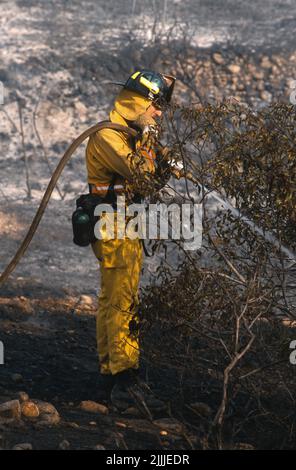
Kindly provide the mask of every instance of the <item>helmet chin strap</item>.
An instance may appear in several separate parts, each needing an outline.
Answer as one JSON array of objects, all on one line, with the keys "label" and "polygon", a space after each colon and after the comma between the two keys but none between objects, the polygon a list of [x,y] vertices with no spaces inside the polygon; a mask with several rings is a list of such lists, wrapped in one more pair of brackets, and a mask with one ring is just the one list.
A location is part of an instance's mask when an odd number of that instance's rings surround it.
[{"label": "helmet chin strap", "polygon": [[136,120],[133,121],[133,123],[136,127],[141,129],[143,132],[146,127],[151,125],[156,126],[157,126],[157,121],[156,123],[155,119],[150,116],[147,116],[145,112],[136,119]]}]

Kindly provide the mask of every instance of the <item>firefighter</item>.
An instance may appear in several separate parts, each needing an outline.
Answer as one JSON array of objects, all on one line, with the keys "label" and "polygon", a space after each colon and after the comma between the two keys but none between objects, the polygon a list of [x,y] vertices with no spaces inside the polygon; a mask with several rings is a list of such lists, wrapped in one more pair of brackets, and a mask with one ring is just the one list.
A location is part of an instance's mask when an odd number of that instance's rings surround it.
[{"label": "firefighter", "polygon": [[[111,122],[134,128],[139,131],[137,140],[133,140],[125,133],[112,129],[105,128],[92,135],[89,139],[86,151],[86,160],[90,192],[104,197],[113,193],[114,197],[124,194],[127,183],[132,187],[135,180],[135,171],[132,158],[137,153],[143,156],[136,168],[139,176],[150,175],[152,179],[156,172],[156,153],[152,145],[157,143],[157,133],[163,110],[170,101],[173,91],[175,79],[149,70],[139,70],[130,76],[117,97],[109,117]],[[137,331],[138,305],[138,288],[142,263],[142,244],[140,239],[109,237],[103,234],[102,238],[92,243],[92,249],[100,264],[101,286],[98,302],[97,323],[97,341],[100,369],[100,373],[114,385],[111,396],[116,403],[116,397],[133,387],[139,387],[138,373],[139,369],[139,345]],[[147,145],[147,135],[156,137],[151,139]],[[140,193],[135,193],[135,197],[139,203]]]}]

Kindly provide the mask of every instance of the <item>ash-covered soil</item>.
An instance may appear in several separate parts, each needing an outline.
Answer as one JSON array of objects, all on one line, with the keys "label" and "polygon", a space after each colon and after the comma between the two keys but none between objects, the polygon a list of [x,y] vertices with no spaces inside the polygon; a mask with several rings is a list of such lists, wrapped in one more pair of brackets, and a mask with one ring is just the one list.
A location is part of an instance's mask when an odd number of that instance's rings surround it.
[{"label": "ash-covered soil", "polygon": [[[5,345],[5,365],[0,367],[0,448],[10,449],[19,444],[30,443],[33,449],[93,449],[97,446],[107,449],[147,449],[190,448],[185,427],[170,413],[169,400],[165,400],[168,409],[153,415],[153,422],[138,409],[133,407],[122,413],[111,404],[107,387],[98,372],[95,333],[95,308],[91,298],[87,297],[77,299],[70,296],[54,297],[53,292],[40,291],[41,286],[30,281],[28,286],[23,282],[13,286],[20,293],[28,293],[18,297],[12,296],[12,289],[1,298],[1,318],[0,323],[1,339]],[[42,409],[39,401],[49,404],[55,409],[55,413],[49,415],[51,421],[44,421],[44,415],[30,416],[22,411],[19,415],[12,409],[5,416],[1,411],[1,404],[17,399],[23,408],[24,392],[27,393],[26,402],[33,403],[38,400],[37,405]],[[83,408],[81,402],[92,401],[91,408]],[[197,444],[195,436],[191,439]],[[99,412],[95,407],[99,403]]]},{"label": "ash-covered soil", "polygon": [[[0,106],[0,268],[1,272],[17,249],[31,222],[53,170],[69,144],[86,128],[106,117],[118,89],[106,82],[113,80],[122,81],[135,67],[154,66],[159,70],[177,75],[176,98],[185,103],[197,101],[195,90],[205,98],[231,96],[254,107],[266,106],[273,100],[288,101],[296,75],[296,54],[294,41],[296,26],[296,5],[293,0],[260,2],[172,0],[164,12],[165,1],[104,1],[21,0],[0,2],[0,80],[4,86],[4,102]],[[99,443],[107,448],[188,448],[202,445],[192,434],[178,428],[161,436],[157,426],[140,417],[123,417],[109,405],[98,373],[95,339],[95,321],[96,299],[99,283],[98,265],[90,249],[79,248],[72,244],[71,217],[76,197],[87,190],[83,145],[65,169],[31,245],[7,284],[1,288],[1,321],[0,340],[5,344],[5,364],[0,366],[1,385],[0,402],[14,399],[21,390],[27,392],[31,398],[50,402],[56,407],[61,419],[56,426],[39,429],[38,420],[22,419],[1,426],[0,447],[9,448],[20,442],[30,442],[34,449],[57,448],[66,438],[71,448],[92,448]],[[94,400],[109,406],[109,415],[94,415],[81,410],[78,405],[83,400]],[[159,254],[144,261],[143,285],[151,280],[163,256]],[[156,418],[176,419],[167,413]],[[18,382],[13,374],[22,374]]]}]

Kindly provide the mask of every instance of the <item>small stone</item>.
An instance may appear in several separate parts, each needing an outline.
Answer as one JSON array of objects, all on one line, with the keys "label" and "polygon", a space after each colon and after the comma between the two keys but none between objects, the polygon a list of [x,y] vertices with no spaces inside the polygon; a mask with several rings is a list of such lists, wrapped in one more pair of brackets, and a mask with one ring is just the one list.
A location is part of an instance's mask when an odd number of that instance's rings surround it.
[{"label": "small stone", "polygon": [[22,391],[21,390],[18,394],[18,397],[19,401],[23,403],[24,402],[29,401],[29,396],[26,392]]},{"label": "small stone", "polygon": [[262,91],[266,90],[265,89],[265,84],[263,80],[259,80],[261,81],[258,81],[257,86],[257,90]]},{"label": "small stone", "polygon": [[230,98],[229,98],[231,102],[236,103],[241,103],[242,97],[238,95],[233,95],[235,96],[230,96]]},{"label": "small stone", "polygon": [[115,424],[117,426],[123,428],[127,428],[127,425],[125,423],[116,421]]},{"label": "small stone", "polygon": [[82,401],[79,406],[80,406],[81,409],[88,412],[102,414],[107,415],[109,412],[108,408],[104,405],[88,400],[86,401]]},{"label": "small stone", "polygon": [[94,450],[106,450],[106,449],[103,445],[99,444],[97,444],[94,448]]},{"label": "small stone", "polygon": [[84,116],[85,116],[87,112],[87,108],[86,107],[82,102],[78,101],[74,103],[75,108],[79,115]]},{"label": "small stone", "polygon": [[282,322],[282,324],[286,327],[292,328],[296,328],[296,322],[295,320],[287,319],[283,319]]},{"label": "small stone", "polygon": [[70,444],[67,440],[63,440],[59,445],[59,449],[62,450],[68,450],[70,448]]},{"label": "small stone", "polygon": [[228,66],[228,70],[233,74],[238,74],[240,72],[241,68],[239,65],[235,64],[232,64]]},{"label": "small stone", "polygon": [[245,89],[245,85],[243,83],[239,83],[237,86],[237,90],[240,91],[244,91]]},{"label": "small stone", "polygon": [[67,425],[67,426],[74,429],[78,429],[79,427],[79,425],[77,423],[73,422],[69,422],[65,424]]},{"label": "small stone", "polygon": [[261,70],[254,70],[253,73],[253,78],[257,80],[263,80],[265,75],[263,71]]},{"label": "small stone", "polygon": [[48,426],[55,425],[59,423],[61,418],[60,417],[58,414],[42,414],[41,417],[42,418],[39,422],[38,420],[38,426],[42,427],[44,426]]},{"label": "small stone", "polygon": [[267,102],[270,103],[272,99],[272,94],[270,92],[266,91],[262,91],[260,94],[260,97],[262,100]]},{"label": "small stone", "polygon": [[23,382],[23,378],[21,374],[17,373],[15,373],[11,375],[11,380],[15,383],[19,383]]},{"label": "small stone", "polygon": [[21,415],[21,408],[19,400],[12,400],[7,402],[0,404],[0,422],[7,422],[16,419],[20,419]]},{"label": "small stone", "polygon": [[16,444],[12,449],[13,450],[33,450],[33,447],[31,443],[18,443],[20,444]]},{"label": "small stone", "polygon": [[237,443],[236,445],[235,443],[234,450],[255,450],[255,447],[252,445],[248,443]]},{"label": "small stone", "polygon": [[91,296],[87,295],[81,295],[80,298],[80,302],[88,305],[92,305],[93,304],[93,300]]},{"label": "small stone", "polygon": [[178,421],[174,419],[168,418],[161,418],[163,419],[158,419],[153,421],[153,424],[160,428],[162,428],[162,430],[172,432],[179,433],[183,431],[183,425]]},{"label": "small stone", "polygon": [[268,69],[272,67],[273,65],[268,56],[264,56],[262,59],[261,64],[262,67]]},{"label": "small stone", "polygon": [[97,423],[95,421],[91,421],[88,423],[92,426],[97,426]]},{"label": "small stone", "polygon": [[36,424],[35,425],[39,427],[54,425],[58,424],[59,423],[61,418],[60,417],[58,412],[54,406],[50,403],[41,401],[42,400],[31,400],[38,406],[40,414],[40,418]]},{"label": "small stone", "polygon": [[190,407],[194,409],[197,413],[201,415],[201,416],[208,417],[212,414],[212,410],[211,409],[206,403],[200,402],[195,402],[190,405]]},{"label": "small stone", "polygon": [[213,57],[213,61],[217,64],[220,65],[225,63],[225,61],[222,55],[220,54],[222,53],[214,53],[212,57]]},{"label": "small stone", "polygon": [[31,400],[38,406],[40,413],[51,414],[58,414],[58,412],[56,408],[50,403],[48,402],[44,402],[40,400]]},{"label": "small stone", "polygon": [[21,404],[21,411],[24,417],[25,416],[26,418],[33,419],[39,417],[40,414],[38,406],[34,403],[30,401],[28,401]]},{"label": "small stone", "polygon": [[134,407],[129,407],[120,414],[130,416],[137,417],[142,417],[142,415],[138,408]]}]

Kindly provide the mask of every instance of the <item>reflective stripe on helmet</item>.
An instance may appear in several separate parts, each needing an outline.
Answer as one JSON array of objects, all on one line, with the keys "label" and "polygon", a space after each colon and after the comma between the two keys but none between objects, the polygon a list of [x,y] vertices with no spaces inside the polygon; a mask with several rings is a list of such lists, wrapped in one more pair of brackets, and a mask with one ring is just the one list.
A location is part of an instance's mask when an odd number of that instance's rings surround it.
[{"label": "reflective stripe on helmet", "polygon": [[157,94],[158,94],[160,90],[158,86],[154,83],[153,82],[149,82],[146,78],[142,76],[139,81],[151,91],[152,93]]},{"label": "reflective stripe on helmet", "polygon": [[133,79],[134,79],[142,72],[139,71],[137,72],[136,72],[130,77]]}]

